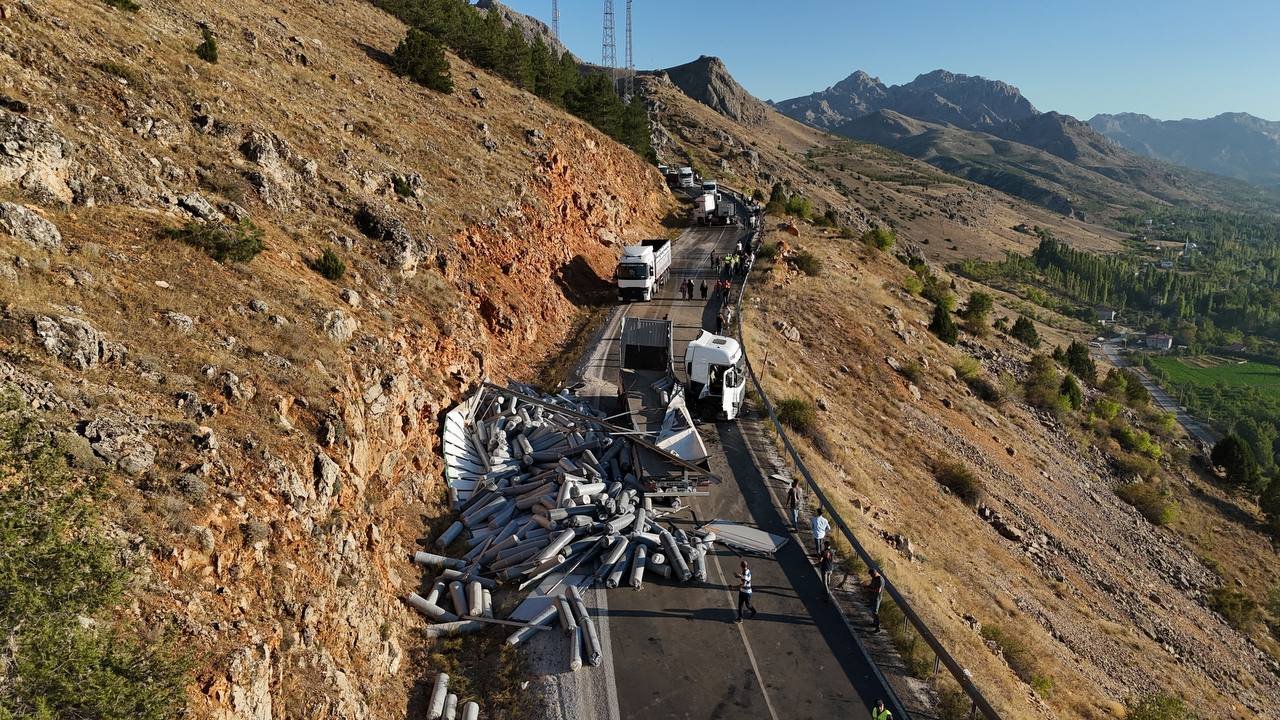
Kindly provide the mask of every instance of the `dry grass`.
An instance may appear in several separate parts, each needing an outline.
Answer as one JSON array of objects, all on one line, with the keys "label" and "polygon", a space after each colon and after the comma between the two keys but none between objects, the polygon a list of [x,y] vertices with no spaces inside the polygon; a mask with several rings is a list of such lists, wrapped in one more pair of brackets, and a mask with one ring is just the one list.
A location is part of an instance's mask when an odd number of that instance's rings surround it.
[{"label": "dry grass", "polygon": [[[961,360],[954,350],[937,345],[923,330],[928,306],[898,289],[907,270],[892,259],[872,257],[861,248],[820,241],[803,226],[800,240],[833,269],[818,280],[776,270],[757,281],[745,318],[747,345],[756,363],[767,353],[771,364],[761,378],[772,398],[821,393],[832,408],[825,418],[836,451],[828,461],[801,442],[807,464],[871,552],[883,561],[890,576],[1006,717],[1082,716],[1102,718],[1123,702],[1133,687],[1174,687],[1199,697],[1223,697],[1198,669],[1189,671],[1134,628],[1128,612],[1069,562],[1053,561],[1064,577],[1051,577],[963,505],[947,498],[938,488],[932,471],[937,458],[960,451],[978,453],[990,503],[1008,517],[1015,510],[1097,567],[1109,567],[1108,581],[1144,598],[1145,587],[1159,585],[1163,606],[1143,602],[1143,612],[1159,617],[1198,642],[1216,642],[1224,627],[1191,598],[1142,568],[1147,561],[1141,553],[1092,542],[1096,533],[1127,532],[1133,522],[1124,504],[1106,492],[1093,500],[1075,479],[1087,473],[1078,457],[1057,450],[1044,428],[1015,400],[993,408],[966,394],[963,380],[945,381],[937,369]],[[1020,672],[989,652],[980,636],[959,622],[965,612],[1000,627],[1020,640],[1019,656],[1037,658]],[[919,362],[926,377],[921,403],[912,402],[903,379],[882,360],[886,355]],[[897,305],[917,338],[914,344],[902,344],[877,312],[885,305]],[[878,540],[879,532],[906,534],[924,559],[912,562]],[[1097,669],[1093,654],[1126,657],[1127,680]],[[771,325],[781,318],[800,329],[802,342],[787,343]],[[987,341],[1022,355],[1017,344],[994,337]],[[1186,523],[1182,516],[1204,510],[1184,502],[1176,526]],[[1270,582],[1254,575],[1258,588]]]}]

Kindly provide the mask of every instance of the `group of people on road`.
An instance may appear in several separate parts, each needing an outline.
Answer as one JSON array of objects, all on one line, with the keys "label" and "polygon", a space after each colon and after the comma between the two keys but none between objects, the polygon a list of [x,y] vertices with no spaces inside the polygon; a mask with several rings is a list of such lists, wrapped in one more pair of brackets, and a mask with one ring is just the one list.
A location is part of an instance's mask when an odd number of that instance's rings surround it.
[{"label": "group of people on road", "polygon": [[705,279],[701,281],[700,285],[696,287],[692,278],[686,278],[679,283],[678,288],[682,300],[694,300],[695,292],[700,293],[701,299],[706,300],[708,296],[709,287]]}]

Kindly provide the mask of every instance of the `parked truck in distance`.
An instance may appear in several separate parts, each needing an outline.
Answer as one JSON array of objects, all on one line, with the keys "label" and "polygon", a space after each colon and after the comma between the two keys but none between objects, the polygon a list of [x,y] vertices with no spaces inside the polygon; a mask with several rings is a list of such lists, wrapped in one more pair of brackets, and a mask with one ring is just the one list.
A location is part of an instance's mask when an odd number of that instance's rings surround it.
[{"label": "parked truck in distance", "polygon": [[618,291],[619,301],[651,301],[668,277],[672,258],[671,241],[666,239],[643,240],[640,244],[625,246],[614,275]]},{"label": "parked truck in distance", "polygon": [[679,168],[679,188],[695,188],[696,186],[692,168],[687,166]]},{"label": "parked truck in distance", "polygon": [[719,195],[716,204],[714,216],[715,222],[725,225],[731,225],[736,224],[737,220],[736,206],[733,200]]},{"label": "parked truck in distance", "polygon": [[685,367],[688,378],[687,398],[690,402],[713,405],[718,418],[726,420],[736,420],[745,396],[746,382],[744,356],[740,344],[733,338],[716,335],[704,330],[697,338],[687,345],[685,355]]}]

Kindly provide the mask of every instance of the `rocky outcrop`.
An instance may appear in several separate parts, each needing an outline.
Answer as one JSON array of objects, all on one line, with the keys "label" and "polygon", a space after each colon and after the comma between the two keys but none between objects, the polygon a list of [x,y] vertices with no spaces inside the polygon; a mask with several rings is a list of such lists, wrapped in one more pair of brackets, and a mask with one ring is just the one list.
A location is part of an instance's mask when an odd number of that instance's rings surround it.
[{"label": "rocky outcrop", "polygon": [[34,248],[48,252],[58,250],[62,245],[62,235],[55,225],[27,207],[7,202],[0,202],[0,230],[26,243]]},{"label": "rocky outcrop", "polygon": [[415,274],[419,263],[427,254],[427,250],[405,226],[403,222],[393,215],[388,208],[382,208],[364,204],[354,215],[354,223],[366,236],[380,243],[377,255],[382,263],[399,271],[405,275]]},{"label": "rocky outcrop", "polygon": [[124,346],[109,340],[90,323],[77,318],[63,317],[56,319],[46,316],[37,316],[32,320],[37,343],[49,354],[68,366],[80,370],[86,370],[104,363],[120,362],[125,353]]},{"label": "rocky outcrop", "polygon": [[760,125],[766,120],[767,106],[749,93],[734,79],[722,61],[718,57],[701,56],[697,60],[660,71],[687,95],[735,121],[749,125]]},{"label": "rocky outcrop", "polygon": [[74,146],[49,124],[20,114],[0,109],[0,185],[15,184],[38,199],[71,204],[73,200],[73,190],[68,183],[72,170],[72,158]]}]

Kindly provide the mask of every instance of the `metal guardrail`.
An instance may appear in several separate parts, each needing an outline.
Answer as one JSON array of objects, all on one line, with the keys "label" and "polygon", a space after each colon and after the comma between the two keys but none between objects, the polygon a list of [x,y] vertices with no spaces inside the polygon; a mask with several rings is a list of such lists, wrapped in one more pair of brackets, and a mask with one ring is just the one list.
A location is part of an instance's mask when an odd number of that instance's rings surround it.
[{"label": "metal guardrail", "polygon": [[[786,432],[753,367],[742,332],[741,306],[747,283],[744,276],[734,303],[735,326],[749,373],[757,393],[787,451],[812,492],[867,568],[878,570],[884,579],[885,589],[911,625],[934,653],[937,660],[943,665],[971,702],[970,715],[979,710],[988,720],[1000,720],[1000,716],[970,678],[967,672],[948,652],[930,629],[858,540],[811,474]],[[756,230],[751,241],[747,273],[748,277],[754,263],[754,251],[764,232],[762,215],[760,225]],[[898,707],[892,709],[896,717],[906,718],[907,714],[895,696],[893,700]]]}]

